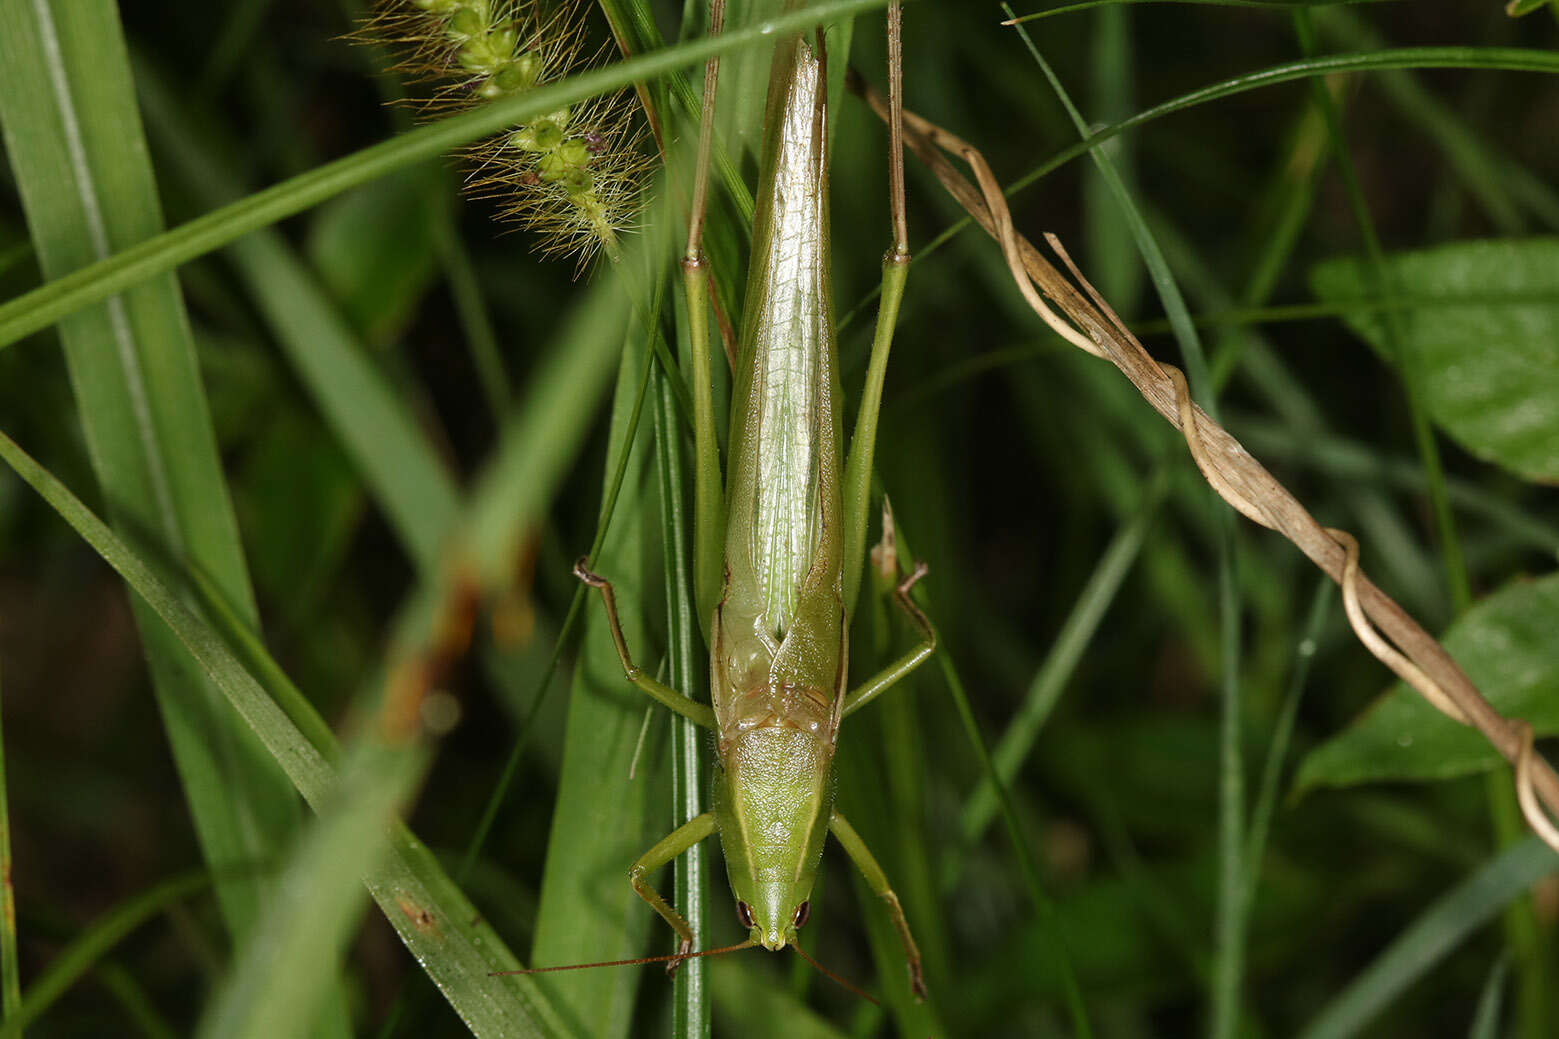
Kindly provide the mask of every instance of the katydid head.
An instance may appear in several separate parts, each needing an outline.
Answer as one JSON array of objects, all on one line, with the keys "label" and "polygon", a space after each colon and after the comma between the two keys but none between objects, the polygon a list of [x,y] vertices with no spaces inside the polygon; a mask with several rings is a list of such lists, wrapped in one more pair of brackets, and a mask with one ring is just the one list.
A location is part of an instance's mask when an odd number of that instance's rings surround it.
[{"label": "katydid head", "polygon": [[832,811],[833,781],[831,761],[820,735],[781,725],[755,728],[736,737],[725,756],[724,768],[716,774],[714,807],[739,921],[754,942],[773,952],[795,942],[798,929],[808,921],[810,895]]}]

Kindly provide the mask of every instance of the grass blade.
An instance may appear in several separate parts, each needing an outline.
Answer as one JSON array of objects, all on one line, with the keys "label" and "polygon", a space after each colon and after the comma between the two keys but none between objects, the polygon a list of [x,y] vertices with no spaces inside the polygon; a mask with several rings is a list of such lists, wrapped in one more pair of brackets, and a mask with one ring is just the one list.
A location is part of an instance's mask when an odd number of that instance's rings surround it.
[{"label": "grass blade", "polygon": [[[244,237],[230,247],[231,258],[280,345],[317,404],[324,419],[348,451],[421,575],[432,574],[443,541],[456,522],[458,488],[428,439],[380,373],[331,298],[278,232],[265,230]],[[151,75],[142,75],[138,85],[150,128],[181,179],[204,204],[215,206],[242,193],[236,177],[215,157],[220,153],[180,119],[171,92]]]},{"label": "grass blade", "polygon": [[[693,699],[704,684],[697,679],[704,656],[690,587],[691,564],[682,434],[668,381],[659,377],[655,427],[661,502],[661,519],[668,622],[668,664],[672,687]],[[679,826],[703,812],[700,772],[704,740],[696,727],[685,718],[672,718],[672,825]],[[682,964],[674,979],[673,1035],[695,1039],[711,1034],[706,960],[694,959]],[[694,845],[675,861],[675,903],[689,923],[699,947],[707,947],[705,861],[703,845]]]},{"label": "grass blade", "polygon": [[[300,212],[355,185],[429,159],[570,104],[698,64],[710,56],[760,44],[779,34],[811,27],[885,5],[888,0],[827,0],[726,33],[721,38],[696,40],[582,74],[421,127],[277,184],[67,275],[0,306],[0,347],[57,322],[64,316],[229,243],[250,232]],[[7,47],[19,45],[21,38],[8,34]],[[23,5],[12,3],[7,9],[19,12]]]},{"label": "grass blade", "polygon": [[[414,956],[478,1037],[570,1035],[528,977],[493,977],[490,972],[517,969],[518,962],[441,868],[431,853],[402,825],[392,830],[390,856],[365,877],[369,890]],[[304,798],[316,806],[322,805],[336,780],[335,771],[321,751],[302,733],[227,647],[153,571],[56,479],[1,433],[0,456],[31,486],[130,584],[254,731]]]},{"label": "grass blade", "polygon": [[[1154,522],[1168,485],[1162,476],[1151,485],[1135,516],[1116,532],[1079,595],[1024,696],[1022,703],[991,755],[996,775],[1002,783],[1012,784],[1033,746],[1131,569]],[[979,840],[997,812],[997,804],[990,778],[983,778],[963,809],[960,827],[963,841],[969,845]]]},{"label": "grass blade", "polygon": [[[174,278],[166,275],[71,318],[60,331],[92,463],[117,527],[147,540],[164,576],[170,566],[187,566],[207,574],[222,598],[252,626],[258,618],[201,386],[186,314]],[[66,4],[32,0],[0,8],[0,119],[44,275],[58,277],[159,234],[160,206],[140,131],[117,11],[103,0]],[[187,657],[144,607],[135,608],[169,740],[206,860],[215,870],[265,860],[286,843],[302,817],[285,777],[255,739],[230,713],[216,689],[187,667]],[[260,880],[252,876],[219,882],[218,897],[230,932],[240,937],[249,931],[261,898]]]},{"label": "grass blade", "polygon": [[[565,733],[563,758],[543,878],[532,958],[540,966],[641,956],[654,915],[627,883],[627,868],[660,834],[652,834],[651,793],[645,776],[630,781],[629,771],[648,701],[626,682],[602,611],[588,601]],[[650,642],[644,617],[659,596],[648,599],[653,567],[647,558],[653,525],[647,521],[646,474],[652,437],[646,427],[631,441],[625,436],[647,345],[642,327],[631,332],[620,365],[604,481],[611,481],[620,453],[628,452],[628,471],[617,501],[617,515],[602,546],[597,567],[616,587],[624,635],[643,667],[654,672],[660,651]],[[624,968],[542,976],[546,990],[571,1013],[582,1034],[603,1038],[629,1035],[636,990],[643,977],[660,982],[660,975]],[[663,712],[655,708],[654,722],[664,722]]]},{"label": "grass blade", "polygon": [[[1106,141],[1151,122],[1200,105],[1258,89],[1303,79],[1320,78],[1339,74],[1404,69],[1428,69],[1447,68],[1482,69],[1559,74],[1559,54],[1532,49],[1497,47],[1406,47],[1302,59],[1235,76],[1180,95],[1123,120],[1094,129],[1084,140],[1063,149],[1009,184],[1004,192],[1009,199],[1069,162],[1084,155]],[[973,225],[968,217],[955,221],[916,254],[915,263],[924,259]],[[0,347],[7,343],[5,307],[0,307]]]},{"label": "grass blade", "polygon": [[423,775],[430,755],[413,739],[383,740],[384,719],[380,719],[352,752],[317,819],[307,829],[267,903],[263,921],[246,944],[227,983],[207,1011],[196,1034],[199,1039],[264,1039],[307,1034],[309,1021],[326,995],[326,983],[337,974],[342,953],[367,903],[360,879],[385,855],[395,813]]}]

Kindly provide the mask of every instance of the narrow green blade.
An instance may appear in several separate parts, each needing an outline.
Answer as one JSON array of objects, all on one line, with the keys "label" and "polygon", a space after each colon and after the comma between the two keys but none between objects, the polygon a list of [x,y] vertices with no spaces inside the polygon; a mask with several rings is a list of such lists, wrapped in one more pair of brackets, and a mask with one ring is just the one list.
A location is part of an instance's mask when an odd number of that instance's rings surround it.
[{"label": "narrow green blade", "polygon": [[[160,574],[186,565],[208,575],[218,593],[251,625],[257,617],[178,286],[165,274],[64,321],[61,333],[88,448],[114,523],[151,548]],[[117,14],[109,0],[62,3],[31,0],[0,8],[0,122],[42,270],[49,278],[62,276],[162,232],[161,212],[143,140]],[[174,756],[206,859],[217,870],[272,858],[288,842],[301,817],[286,777],[144,605],[136,604],[137,616]],[[220,882],[217,895],[233,935],[247,934],[258,910],[261,884],[252,877]]]},{"label": "narrow green blade", "polygon": [[[543,878],[532,957],[538,967],[641,956],[654,914],[634,893],[628,882],[628,867],[660,835],[648,821],[653,816],[669,832],[669,813],[651,811],[652,791],[643,770],[629,778],[648,701],[626,682],[603,614],[592,600],[587,611],[565,733],[563,762]],[[647,422],[631,441],[626,434],[646,349],[642,329],[634,329],[620,363],[605,480],[611,481],[621,451],[630,451],[629,467],[617,503],[616,516],[598,559],[597,569],[615,583],[625,637],[644,667],[654,672],[659,651],[652,648],[643,617],[663,603],[645,543],[658,526],[650,520],[646,489],[651,437]],[[597,970],[543,976],[544,988],[569,1010],[581,1033],[602,1039],[629,1036],[637,989],[645,972],[633,970]],[[663,735],[667,712],[657,708],[649,723]]]},{"label": "narrow green blade", "polygon": [[[571,1035],[528,977],[494,976],[492,972],[514,970],[521,965],[421,843],[401,824],[391,828],[388,857],[363,878],[370,892],[415,957],[477,1037],[501,1039]],[[274,757],[298,791],[315,807],[323,805],[337,782],[336,773],[323,752],[299,728],[221,639],[132,551],[55,478],[1,433],[0,456],[31,486],[125,579],[164,626],[163,633],[188,653],[184,665],[203,672]],[[267,655],[261,672],[273,678],[283,673]],[[292,692],[284,691],[295,709],[308,709]],[[311,732],[324,726],[315,716],[305,719]],[[246,652],[263,654],[263,648],[246,646]]]}]

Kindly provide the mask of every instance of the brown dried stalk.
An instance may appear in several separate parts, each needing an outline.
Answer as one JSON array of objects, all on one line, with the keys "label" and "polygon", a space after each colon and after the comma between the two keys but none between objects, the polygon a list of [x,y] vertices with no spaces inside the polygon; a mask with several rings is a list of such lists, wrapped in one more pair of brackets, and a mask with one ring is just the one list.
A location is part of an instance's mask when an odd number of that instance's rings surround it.
[{"label": "brown dried stalk", "polygon": [[[1026,239],[1016,233],[1002,190],[982,155],[965,141],[907,110],[903,112],[905,141],[969,215],[1000,244],[1018,287],[1037,314],[1068,342],[1117,366],[1162,417],[1182,433],[1200,471],[1220,497],[1246,517],[1283,535],[1342,588],[1350,625],[1367,648],[1430,703],[1453,719],[1476,728],[1514,767],[1518,800],[1529,825],[1547,844],[1559,851],[1559,831],[1544,810],[1559,815],[1559,776],[1534,750],[1533,728],[1525,720],[1504,718],[1493,708],[1444,648],[1358,568],[1358,544],[1348,533],[1323,527],[1241,444],[1193,402],[1181,371],[1154,359],[1082,275],[1053,234],[1045,238],[1088,295],[1073,285]],[[886,121],[888,102],[853,73],[847,83]],[[944,151],[967,163],[978,184],[972,184],[953,167]]]}]

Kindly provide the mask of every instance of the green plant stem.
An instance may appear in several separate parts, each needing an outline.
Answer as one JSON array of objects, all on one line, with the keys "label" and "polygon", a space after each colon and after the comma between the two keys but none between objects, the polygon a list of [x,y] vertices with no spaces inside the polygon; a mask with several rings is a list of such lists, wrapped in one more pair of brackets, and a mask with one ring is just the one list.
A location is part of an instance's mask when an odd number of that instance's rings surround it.
[{"label": "green plant stem", "polygon": [[[672,688],[693,699],[698,680],[701,641],[689,581],[691,569],[681,432],[668,379],[659,378],[654,420],[660,485],[662,531],[668,624],[668,658]],[[702,813],[700,776],[701,738],[694,724],[681,717],[672,719],[672,822],[679,827]],[[672,1034],[687,1039],[707,1039],[711,1029],[706,961],[697,958],[682,964],[673,980]],[[705,855],[701,844],[695,844],[675,859],[675,904],[686,920],[699,946],[706,945]]]}]

